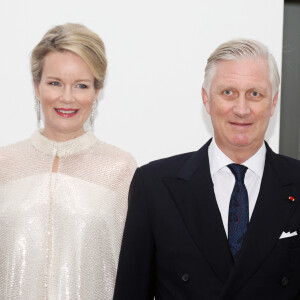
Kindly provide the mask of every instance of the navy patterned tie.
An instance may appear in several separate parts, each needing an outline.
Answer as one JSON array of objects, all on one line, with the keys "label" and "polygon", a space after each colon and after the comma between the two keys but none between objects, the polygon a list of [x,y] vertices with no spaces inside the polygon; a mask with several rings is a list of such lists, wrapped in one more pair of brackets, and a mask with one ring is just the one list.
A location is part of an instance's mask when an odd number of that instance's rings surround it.
[{"label": "navy patterned tie", "polygon": [[249,222],[248,194],[244,181],[245,174],[247,170],[247,167],[237,164],[229,164],[228,167],[234,175],[236,181],[232,193],[230,201],[229,209],[228,230],[228,238],[229,246],[235,262],[237,257],[237,256],[242,246],[243,239],[247,230],[247,226]]}]

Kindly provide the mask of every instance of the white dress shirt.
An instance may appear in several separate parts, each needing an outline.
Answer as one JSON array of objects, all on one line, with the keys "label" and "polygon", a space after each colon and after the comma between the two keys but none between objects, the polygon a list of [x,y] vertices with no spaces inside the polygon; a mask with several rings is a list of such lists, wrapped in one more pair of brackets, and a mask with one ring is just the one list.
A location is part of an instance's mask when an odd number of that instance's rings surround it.
[{"label": "white dress shirt", "polygon": [[[218,147],[214,139],[213,139],[208,149],[208,155],[209,159],[210,171],[214,187],[214,191],[216,199],[221,215],[226,234],[228,237],[228,221],[229,205],[231,196],[235,182],[235,178],[233,174],[227,166],[229,164],[234,163],[231,159],[226,156]],[[244,182],[248,192],[249,208],[249,220],[251,218],[259,192],[265,163],[266,147],[264,142],[262,146],[255,154],[242,164],[248,168],[247,173],[246,171]]]}]

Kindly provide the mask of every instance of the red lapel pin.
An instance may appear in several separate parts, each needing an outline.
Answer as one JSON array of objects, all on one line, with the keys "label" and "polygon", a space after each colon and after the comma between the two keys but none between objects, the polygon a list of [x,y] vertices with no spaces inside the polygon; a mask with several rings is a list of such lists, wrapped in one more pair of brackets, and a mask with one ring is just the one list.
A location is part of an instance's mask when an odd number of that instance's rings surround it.
[{"label": "red lapel pin", "polygon": [[293,196],[289,196],[289,201],[290,199],[293,203],[295,200],[295,198]]}]

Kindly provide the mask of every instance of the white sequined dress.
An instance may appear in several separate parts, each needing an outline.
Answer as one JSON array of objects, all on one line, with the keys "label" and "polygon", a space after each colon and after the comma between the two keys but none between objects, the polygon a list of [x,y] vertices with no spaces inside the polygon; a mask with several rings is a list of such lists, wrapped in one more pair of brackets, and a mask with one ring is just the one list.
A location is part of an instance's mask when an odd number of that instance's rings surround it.
[{"label": "white sequined dress", "polygon": [[[7,300],[80,300],[112,300],[113,291],[124,222],[126,217],[128,188],[136,167],[135,160],[126,152],[100,141],[90,131],[79,137],[65,142],[55,142],[47,139],[40,132],[36,132],[30,139],[0,149],[0,300]],[[52,169],[55,157],[58,157],[58,171],[53,174]]]}]

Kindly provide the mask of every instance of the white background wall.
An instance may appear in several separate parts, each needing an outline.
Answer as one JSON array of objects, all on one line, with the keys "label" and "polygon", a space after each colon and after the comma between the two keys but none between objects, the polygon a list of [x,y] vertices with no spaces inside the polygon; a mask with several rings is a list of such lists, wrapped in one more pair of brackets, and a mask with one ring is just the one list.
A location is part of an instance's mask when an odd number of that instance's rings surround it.
[{"label": "white background wall", "polygon": [[[271,49],[281,69],[283,13],[283,0],[209,0],[153,0],[149,1],[137,0],[83,0],[54,0],[48,1],[34,0],[4,1],[0,1],[0,80],[1,84],[0,135],[0,146],[15,142],[30,136],[36,128],[33,90],[31,80],[29,61],[30,53],[45,32],[53,26],[68,22],[82,23],[99,34],[105,43],[109,65],[106,83],[102,93],[95,125],[95,133],[100,139],[118,146],[132,153],[140,164],[162,157],[198,149],[212,134],[210,120],[203,107],[201,96],[203,73],[208,56],[219,44],[229,39],[239,37],[254,38],[266,44]],[[279,106],[272,120],[267,135],[267,139],[274,150],[278,152],[279,136]]]}]

